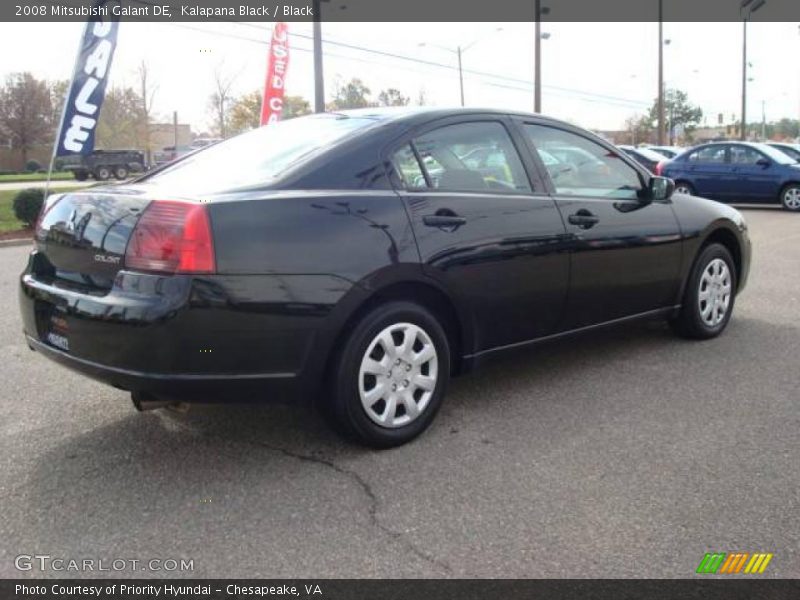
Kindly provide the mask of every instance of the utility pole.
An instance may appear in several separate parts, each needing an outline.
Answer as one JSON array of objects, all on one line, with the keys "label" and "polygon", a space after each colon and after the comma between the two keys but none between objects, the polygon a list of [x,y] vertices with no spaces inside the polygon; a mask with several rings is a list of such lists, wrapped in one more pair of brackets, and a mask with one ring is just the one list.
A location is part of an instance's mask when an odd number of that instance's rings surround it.
[{"label": "utility pole", "polygon": [[177,111],[173,111],[173,132],[175,153],[175,157],[179,156],[178,155],[178,141],[179,137],[178,132],[178,115]]},{"label": "utility pole", "polygon": [[541,19],[542,13],[541,0],[535,0],[535,39],[534,94],[534,113],[541,113]]},{"label": "utility pole", "polygon": [[321,27],[321,0],[313,0],[313,11],[314,15],[313,28],[313,50],[314,80],[315,98],[314,109],[316,113],[320,113],[325,112],[325,103],[322,50]]},{"label": "utility pole", "polygon": [[658,45],[659,43],[658,53],[658,133],[657,137],[659,145],[664,145],[665,133],[664,91],[664,76],[663,53],[664,48],[663,31],[663,0],[659,0],[658,9]]},{"label": "utility pole", "polygon": [[740,9],[743,20],[742,68],[742,97],[741,101],[742,107],[740,140],[746,140],[747,122],[746,118],[747,100],[747,69],[748,65],[747,60],[747,24],[754,13],[766,4],[766,0],[741,0],[740,5]]},{"label": "utility pole", "polygon": [[463,80],[462,59],[462,50],[461,46],[457,46],[458,68],[459,74],[460,92],[460,96],[461,106],[464,107],[465,105],[464,84]]},{"label": "utility pole", "polygon": [[740,138],[744,142],[746,139],[746,131],[747,87],[747,16],[745,16],[743,20],[743,52],[742,77],[741,117]]},{"label": "utility pole", "polygon": [[766,141],[766,127],[765,104],[765,100],[762,100],[762,119],[761,136],[761,140],[762,142]]}]

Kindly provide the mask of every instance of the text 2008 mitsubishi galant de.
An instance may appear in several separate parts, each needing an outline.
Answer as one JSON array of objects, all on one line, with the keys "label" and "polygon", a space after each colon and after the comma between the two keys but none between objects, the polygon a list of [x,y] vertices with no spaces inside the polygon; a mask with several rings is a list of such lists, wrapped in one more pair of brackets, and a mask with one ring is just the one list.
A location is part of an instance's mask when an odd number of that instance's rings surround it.
[{"label": "text 2008 mitsubishi galant de", "polygon": [[469,370],[490,355],[607,324],[647,317],[667,319],[684,337],[713,338],[725,328],[749,270],[750,244],[744,219],[735,209],[709,200],[673,193],[673,181],[651,175],[613,146],[580,128],[540,116],[471,109],[370,109],[300,118],[255,130],[200,151],[127,184],[92,188],[50,197],[36,227],[35,246],[21,280],[21,309],[28,345],[60,364],[130,392],[140,409],[175,401],[295,399],[315,403],[341,431],[357,441],[382,448],[412,440],[430,424],[443,400],[449,377]]}]

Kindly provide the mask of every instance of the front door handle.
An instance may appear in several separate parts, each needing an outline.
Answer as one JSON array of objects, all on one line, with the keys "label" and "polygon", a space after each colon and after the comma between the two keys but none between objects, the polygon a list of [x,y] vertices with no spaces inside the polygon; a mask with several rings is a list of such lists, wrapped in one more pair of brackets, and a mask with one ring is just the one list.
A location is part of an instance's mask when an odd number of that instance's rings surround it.
[{"label": "front door handle", "polygon": [[599,218],[587,210],[581,208],[576,214],[569,215],[568,220],[569,223],[584,229],[589,229],[599,222]]},{"label": "front door handle", "polygon": [[433,215],[427,215],[423,216],[423,222],[426,226],[444,228],[448,227],[453,228],[461,226],[467,223],[466,218],[460,216],[450,209],[440,209]]}]

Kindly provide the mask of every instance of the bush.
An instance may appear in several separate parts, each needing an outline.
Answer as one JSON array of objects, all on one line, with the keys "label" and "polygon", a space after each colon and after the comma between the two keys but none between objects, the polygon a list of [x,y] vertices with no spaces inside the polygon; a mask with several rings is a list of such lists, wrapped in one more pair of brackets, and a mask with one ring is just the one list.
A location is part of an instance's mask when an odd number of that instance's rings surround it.
[{"label": "bush", "polygon": [[35,172],[42,168],[41,164],[37,161],[32,159],[27,161],[25,167],[26,171],[31,172]]},{"label": "bush", "polygon": [[41,210],[44,200],[44,190],[40,188],[28,188],[17,193],[13,200],[13,208],[16,218],[24,223],[29,227],[33,227]]}]

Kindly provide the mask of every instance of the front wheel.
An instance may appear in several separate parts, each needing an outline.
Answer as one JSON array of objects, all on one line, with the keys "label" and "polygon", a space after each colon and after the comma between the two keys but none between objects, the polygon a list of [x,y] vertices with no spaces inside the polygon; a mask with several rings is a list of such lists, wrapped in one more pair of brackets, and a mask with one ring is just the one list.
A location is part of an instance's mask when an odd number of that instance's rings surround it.
[{"label": "front wheel", "polygon": [[703,248],[696,261],[686,286],[680,311],[678,315],[671,323],[676,331],[682,336],[697,339],[707,339],[718,336],[726,327],[732,314],[737,286],[735,265],[730,253],[726,247],[720,244],[714,243]]},{"label": "front wheel", "polygon": [[412,440],[424,431],[433,420],[442,402],[450,375],[450,351],[446,333],[434,315],[421,306],[410,302],[398,301],[381,305],[365,315],[355,327],[341,350],[330,378],[332,397],[325,399],[327,411],[337,429],[359,443],[378,448],[394,447]]},{"label": "front wheel", "polygon": [[693,187],[690,183],[683,181],[676,181],[675,188],[674,192],[691,196],[697,195]]},{"label": "front wheel", "polygon": [[785,209],[794,212],[800,211],[800,185],[796,184],[790,184],[783,188],[781,192],[781,203]]}]

